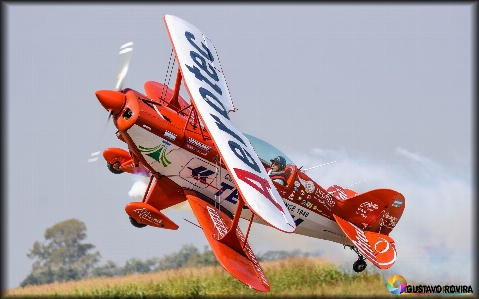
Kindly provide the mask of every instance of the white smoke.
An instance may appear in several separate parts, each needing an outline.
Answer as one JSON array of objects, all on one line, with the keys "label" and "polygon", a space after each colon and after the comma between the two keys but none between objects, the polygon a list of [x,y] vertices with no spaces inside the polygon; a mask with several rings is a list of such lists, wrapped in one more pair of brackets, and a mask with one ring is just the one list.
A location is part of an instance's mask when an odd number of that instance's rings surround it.
[{"label": "white smoke", "polygon": [[139,175],[133,175],[133,180],[135,181],[128,194],[131,197],[142,199],[143,199],[145,193],[148,186],[149,178]]},{"label": "white smoke", "polygon": [[[133,177],[134,183],[128,193],[129,196],[133,198],[143,199],[148,186],[149,180],[149,178],[144,176],[145,175],[138,175],[134,174]],[[187,201],[182,202],[167,208],[162,212],[167,211],[170,209],[181,211],[185,211],[191,213],[191,215],[194,215]]]},{"label": "white smoke", "polygon": [[[324,187],[336,184],[344,186],[366,179],[366,181],[351,188],[359,193],[378,188],[390,188],[400,192],[406,197],[406,207],[403,215],[398,224],[390,235],[396,242],[398,257],[395,265],[382,273],[403,275],[409,283],[438,284],[447,284],[456,283],[470,285],[473,281],[473,224],[474,220],[472,212],[473,195],[470,170],[459,163],[452,166],[447,166],[419,153],[415,153],[403,148],[397,148],[388,158],[380,160],[365,153],[356,152],[352,155],[345,150],[314,149],[309,153],[293,153],[289,155],[297,165],[306,168],[337,160],[336,163],[308,171],[307,174],[319,184]],[[256,251],[300,249],[304,251],[311,252],[321,249],[325,258],[334,263],[348,263],[348,269],[356,259],[356,255],[350,249],[343,250],[340,244],[297,235],[289,235],[268,228],[252,230],[250,241]],[[369,262],[369,267],[374,268]]]}]

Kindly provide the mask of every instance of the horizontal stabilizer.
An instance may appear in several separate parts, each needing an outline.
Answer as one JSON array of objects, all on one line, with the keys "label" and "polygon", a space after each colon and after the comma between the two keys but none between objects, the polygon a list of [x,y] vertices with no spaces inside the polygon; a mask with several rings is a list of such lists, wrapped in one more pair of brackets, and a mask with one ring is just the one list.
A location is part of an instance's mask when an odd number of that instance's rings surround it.
[{"label": "horizontal stabilizer", "polygon": [[333,215],[337,223],[349,239],[353,242],[355,246],[361,253],[365,257],[380,269],[389,269],[394,263],[397,256],[394,240],[390,237],[379,233],[362,230],[353,224],[335,215]]},{"label": "horizontal stabilizer", "polygon": [[138,222],[144,224],[156,227],[161,228],[176,230],[178,229],[178,225],[171,220],[166,216],[151,205],[141,202],[132,202],[126,205],[125,209],[128,215],[133,218]]},{"label": "horizontal stabilizer", "polygon": [[[237,240],[233,243],[231,239],[223,241],[219,241],[227,232],[232,224],[232,219],[212,205],[202,200],[192,191],[185,191],[189,203],[217,259],[224,269],[244,284],[258,291],[266,292],[270,290],[270,286],[261,267],[248,243],[244,243],[245,239],[239,227],[237,227],[235,236]],[[235,246],[240,243],[240,250]]]}]

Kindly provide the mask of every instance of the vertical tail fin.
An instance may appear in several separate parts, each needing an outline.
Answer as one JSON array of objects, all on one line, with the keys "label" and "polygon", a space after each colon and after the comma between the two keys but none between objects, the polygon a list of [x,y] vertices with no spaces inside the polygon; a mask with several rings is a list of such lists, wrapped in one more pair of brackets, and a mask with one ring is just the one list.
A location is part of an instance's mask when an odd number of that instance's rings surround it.
[{"label": "vertical tail fin", "polygon": [[342,218],[347,220],[358,227],[365,228],[369,231],[379,232],[379,228],[382,234],[388,235],[392,229],[396,224],[401,216],[405,206],[405,197],[400,193],[390,189],[375,189],[338,202],[338,208],[335,213],[337,215]]}]

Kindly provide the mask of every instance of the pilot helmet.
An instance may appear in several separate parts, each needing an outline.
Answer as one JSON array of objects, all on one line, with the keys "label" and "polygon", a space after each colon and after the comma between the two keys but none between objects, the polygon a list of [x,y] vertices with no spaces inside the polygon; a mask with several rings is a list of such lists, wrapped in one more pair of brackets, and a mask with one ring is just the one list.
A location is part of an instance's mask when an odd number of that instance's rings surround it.
[{"label": "pilot helmet", "polygon": [[286,162],[285,158],[281,156],[277,156],[276,158],[269,160],[272,162],[276,162],[280,164],[282,169],[283,168],[286,166]]}]

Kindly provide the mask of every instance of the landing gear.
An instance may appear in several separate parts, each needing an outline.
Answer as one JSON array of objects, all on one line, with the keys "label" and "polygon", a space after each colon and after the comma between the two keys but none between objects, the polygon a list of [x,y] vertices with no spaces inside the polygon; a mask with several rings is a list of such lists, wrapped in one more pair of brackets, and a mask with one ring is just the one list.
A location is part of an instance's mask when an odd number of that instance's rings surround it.
[{"label": "landing gear", "polygon": [[367,265],[364,259],[358,259],[353,265],[353,270],[358,273],[362,272],[366,267]]},{"label": "landing gear", "polygon": [[358,255],[358,259],[353,265],[353,270],[358,273],[362,272],[367,266],[367,264],[364,257],[358,250],[355,246],[350,246],[346,245]]},{"label": "landing gear", "polygon": [[116,161],[118,162],[112,163],[114,164],[107,163],[107,166],[110,171],[111,172],[115,174],[120,174],[124,172],[118,167],[121,165],[120,162]]},{"label": "landing gear", "polygon": [[129,217],[130,221],[130,223],[134,226],[138,228],[142,228],[148,225],[140,223],[132,217]]}]

